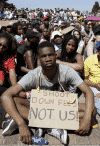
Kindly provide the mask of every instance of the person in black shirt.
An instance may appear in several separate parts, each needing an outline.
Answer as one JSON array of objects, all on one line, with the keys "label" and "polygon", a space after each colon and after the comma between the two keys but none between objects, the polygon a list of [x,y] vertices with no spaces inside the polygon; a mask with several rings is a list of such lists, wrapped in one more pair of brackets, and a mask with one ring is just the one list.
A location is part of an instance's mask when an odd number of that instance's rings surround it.
[{"label": "person in black shirt", "polygon": [[27,43],[23,42],[21,46],[17,48],[17,66],[16,71],[18,76],[18,80],[27,73],[31,70],[35,68],[37,65],[37,49],[39,41],[39,38],[37,33],[35,32],[31,32],[27,37],[28,41]]}]

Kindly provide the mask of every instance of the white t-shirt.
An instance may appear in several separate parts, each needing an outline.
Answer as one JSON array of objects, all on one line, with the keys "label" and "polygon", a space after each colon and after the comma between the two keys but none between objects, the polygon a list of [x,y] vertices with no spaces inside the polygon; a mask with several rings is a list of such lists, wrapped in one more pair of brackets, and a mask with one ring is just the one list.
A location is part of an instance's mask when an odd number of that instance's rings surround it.
[{"label": "white t-shirt", "polygon": [[46,17],[48,14],[48,12],[43,12],[44,17]]},{"label": "white t-shirt", "polygon": [[79,42],[77,52],[78,52],[80,47],[84,47],[84,41],[83,40],[79,40],[81,41]]}]

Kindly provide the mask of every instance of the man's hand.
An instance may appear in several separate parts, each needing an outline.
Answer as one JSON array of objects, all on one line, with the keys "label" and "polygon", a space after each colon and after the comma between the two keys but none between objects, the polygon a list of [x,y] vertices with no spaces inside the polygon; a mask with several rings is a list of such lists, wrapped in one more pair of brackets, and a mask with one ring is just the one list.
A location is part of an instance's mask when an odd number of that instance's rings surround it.
[{"label": "man's hand", "polygon": [[89,132],[91,124],[91,120],[86,119],[82,119],[79,126],[79,129],[74,132],[76,133],[83,134],[87,134]]},{"label": "man's hand", "polygon": [[97,83],[96,86],[99,90],[100,88],[100,83]]},{"label": "man's hand", "polygon": [[27,144],[31,144],[31,132],[30,132],[28,127],[25,123],[19,126],[20,139],[23,143]]}]

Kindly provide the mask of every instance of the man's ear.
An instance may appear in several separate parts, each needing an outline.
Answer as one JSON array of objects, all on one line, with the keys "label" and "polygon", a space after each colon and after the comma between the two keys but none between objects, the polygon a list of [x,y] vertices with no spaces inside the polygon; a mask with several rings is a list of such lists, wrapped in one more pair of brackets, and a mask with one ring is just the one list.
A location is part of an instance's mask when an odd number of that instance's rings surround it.
[{"label": "man's ear", "polygon": [[37,67],[41,65],[40,58],[39,56],[37,62]]},{"label": "man's ear", "polygon": [[57,56],[57,53],[55,51],[55,56]]}]

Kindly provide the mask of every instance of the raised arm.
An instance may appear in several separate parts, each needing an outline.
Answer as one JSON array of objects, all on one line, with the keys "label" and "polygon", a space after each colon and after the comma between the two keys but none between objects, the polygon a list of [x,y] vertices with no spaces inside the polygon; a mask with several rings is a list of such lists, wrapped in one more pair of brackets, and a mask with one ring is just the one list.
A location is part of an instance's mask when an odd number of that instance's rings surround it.
[{"label": "raised arm", "polygon": [[91,43],[88,43],[87,48],[87,56],[90,57],[88,56],[93,55],[93,49],[94,45],[93,47],[93,42],[89,42]]},{"label": "raised arm", "polygon": [[26,52],[25,55],[26,62],[27,68],[31,70],[34,69],[34,65],[33,54],[31,50],[30,50]]},{"label": "raised arm", "polygon": [[85,102],[85,111],[84,116],[80,124],[80,126],[78,130],[75,132],[79,132],[79,134],[88,133],[90,129],[91,123],[91,119],[94,108],[95,108],[94,103],[94,96],[91,90],[88,85],[84,84],[86,83],[84,82],[77,87],[80,89],[84,94],[85,92],[86,97]]}]

